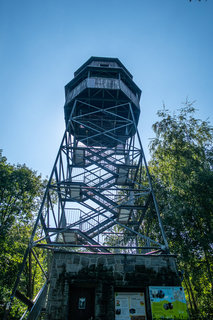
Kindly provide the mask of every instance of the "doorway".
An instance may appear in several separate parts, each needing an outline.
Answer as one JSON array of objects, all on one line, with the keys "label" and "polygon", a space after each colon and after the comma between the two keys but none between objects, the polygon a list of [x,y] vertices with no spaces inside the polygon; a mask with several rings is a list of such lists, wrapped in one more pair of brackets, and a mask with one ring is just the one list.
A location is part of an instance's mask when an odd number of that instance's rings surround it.
[{"label": "doorway", "polygon": [[68,319],[71,320],[90,320],[94,319],[94,308],[95,296],[95,292],[94,288],[76,287],[70,287],[70,297],[69,302],[70,300],[69,307],[69,315]]}]

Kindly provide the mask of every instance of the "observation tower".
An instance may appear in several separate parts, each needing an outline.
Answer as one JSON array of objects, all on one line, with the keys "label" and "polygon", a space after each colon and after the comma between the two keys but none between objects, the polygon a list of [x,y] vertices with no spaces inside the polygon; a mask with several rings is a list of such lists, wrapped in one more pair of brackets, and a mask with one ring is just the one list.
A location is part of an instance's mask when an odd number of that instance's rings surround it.
[{"label": "observation tower", "polygon": [[[180,285],[174,262],[174,257],[170,255],[167,242],[152,185],[137,126],[139,121],[141,91],[135,83],[131,74],[117,58],[91,57],[74,73],[74,77],[65,87],[65,103],[64,108],[66,129],[60,146],[31,237],[12,295],[11,300],[16,297],[27,304],[26,319],[37,319],[44,313],[47,319],[69,319],[73,320],[102,319],[118,319],[122,308],[116,307],[115,296],[124,297],[129,290],[130,302],[132,295],[137,301],[139,292],[142,300],[138,318],[133,319],[151,319],[151,310],[149,298],[149,287],[155,285]],[[40,267],[46,281],[36,298],[20,292],[21,275],[28,259],[35,259]],[[44,261],[39,262],[39,250],[43,250],[50,255],[48,268],[43,267]],[[42,229],[42,234],[38,235],[38,229]],[[168,276],[169,280],[165,280],[165,272]],[[31,273],[29,282],[33,282]],[[160,271],[162,266],[166,271]]]}]

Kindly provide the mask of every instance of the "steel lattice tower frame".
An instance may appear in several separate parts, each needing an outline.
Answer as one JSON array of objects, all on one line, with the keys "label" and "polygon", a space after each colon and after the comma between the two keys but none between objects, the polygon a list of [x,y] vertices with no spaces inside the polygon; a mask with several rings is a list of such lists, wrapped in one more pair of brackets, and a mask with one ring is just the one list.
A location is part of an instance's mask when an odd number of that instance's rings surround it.
[{"label": "steel lattice tower frame", "polygon": [[[108,253],[121,252],[136,253],[169,252],[166,238],[146,161],[137,127],[140,111],[139,103],[141,91],[133,81],[132,76],[118,59],[91,57],[84,65],[75,72],[74,78],[65,88],[65,116],[66,128],[53,168],[35,224],[12,295],[11,300],[16,296],[24,302],[24,299],[18,290],[18,284],[29,254],[32,253],[44,274],[48,278],[47,274],[43,269],[36,252],[37,248],[72,251]],[[159,228],[159,240],[153,239],[149,236],[149,226],[145,226],[146,217],[150,212],[150,205],[154,208]],[[40,311],[40,302],[46,294],[48,286],[46,282],[33,306],[27,305],[32,309],[27,319],[35,319],[34,315]],[[39,238],[35,236],[40,227],[43,233]]]}]

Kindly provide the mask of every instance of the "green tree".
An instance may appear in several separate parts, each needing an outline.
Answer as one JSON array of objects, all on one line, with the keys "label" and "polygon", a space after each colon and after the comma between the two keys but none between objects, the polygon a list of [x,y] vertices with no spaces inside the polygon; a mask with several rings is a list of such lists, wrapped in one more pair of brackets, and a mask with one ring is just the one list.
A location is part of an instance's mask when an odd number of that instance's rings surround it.
[{"label": "green tree", "polygon": [[184,271],[184,279],[183,283],[185,287],[189,304],[191,315],[198,319],[209,319],[213,316],[212,303],[211,299],[212,295],[212,224],[213,202],[213,130],[208,121],[203,121],[196,119],[194,115],[196,111],[192,103],[186,101],[185,106],[172,115],[165,107],[157,113],[161,120],[156,122],[153,127],[156,136],[152,141],[150,146],[151,154],[151,160],[149,164],[150,171],[153,177],[156,192],[171,251],[178,253],[178,265],[180,269]]},{"label": "green tree", "polygon": [[[34,214],[38,209],[44,188],[44,182],[36,172],[26,167],[26,165],[12,165],[8,163],[6,157],[2,156],[2,152],[0,150],[0,289],[0,318],[3,318],[4,307],[9,298],[25,251],[28,243],[34,222]],[[32,298],[35,290],[38,284],[35,279],[37,275],[41,278],[40,272],[36,260],[30,261],[32,268],[32,273],[29,272],[29,261],[26,265],[25,270],[21,280],[21,288],[28,297]],[[16,301],[11,314],[13,319],[20,318],[20,313],[23,309],[20,303]]]}]

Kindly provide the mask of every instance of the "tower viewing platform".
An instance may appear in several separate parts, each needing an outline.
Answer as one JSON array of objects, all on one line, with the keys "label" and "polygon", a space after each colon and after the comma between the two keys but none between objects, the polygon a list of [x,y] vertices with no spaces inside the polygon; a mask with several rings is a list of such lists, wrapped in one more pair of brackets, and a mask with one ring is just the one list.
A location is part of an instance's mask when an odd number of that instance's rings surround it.
[{"label": "tower viewing platform", "polygon": [[[74,73],[74,78],[65,87],[65,104],[64,109],[66,126],[71,116],[74,117],[81,116],[81,123],[76,122],[71,130],[79,141],[83,140],[84,144],[112,146],[119,144],[118,140],[109,138],[115,136],[122,142],[125,143],[126,139],[135,134],[135,123],[137,126],[140,112],[139,100],[142,92],[134,82],[131,74],[117,58],[92,57],[87,61]],[[101,128],[109,133],[109,137],[103,139],[103,135],[99,135],[94,139],[88,136],[93,136],[97,128]],[[126,125],[126,120],[132,121],[127,126]],[[86,117],[82,118],[83,114]]]}]

